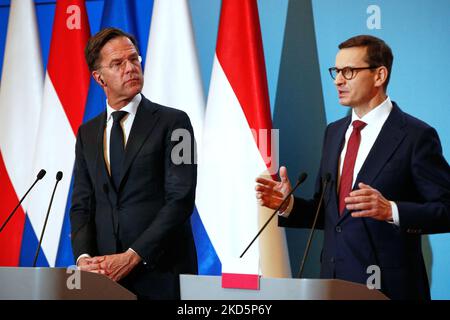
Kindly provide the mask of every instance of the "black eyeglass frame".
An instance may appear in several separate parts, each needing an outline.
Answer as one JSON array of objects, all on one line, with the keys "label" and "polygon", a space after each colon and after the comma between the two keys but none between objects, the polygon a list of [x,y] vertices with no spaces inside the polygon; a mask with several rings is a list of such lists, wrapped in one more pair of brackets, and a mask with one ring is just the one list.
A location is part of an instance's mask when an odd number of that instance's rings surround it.
[{"label": "black eyeglass frame", "polygon": [[[354,71],[373,69],[375,69],[381,67],[379,66],[357,67],[348,67],[348,66],[341,69],[340,68],[332,67],[328,68],[329,73],[332,79],[335,80],[337,75],[340,73],[341,73],[345,80],[351,80],[355,77],[356,77],[357,72]],[[350,70],[351,72],[351,76],[349,77],[347,77],[343,74],[345,74],[344,70]],[[333,76],[333,72],[336,72],[335,76]]]}]

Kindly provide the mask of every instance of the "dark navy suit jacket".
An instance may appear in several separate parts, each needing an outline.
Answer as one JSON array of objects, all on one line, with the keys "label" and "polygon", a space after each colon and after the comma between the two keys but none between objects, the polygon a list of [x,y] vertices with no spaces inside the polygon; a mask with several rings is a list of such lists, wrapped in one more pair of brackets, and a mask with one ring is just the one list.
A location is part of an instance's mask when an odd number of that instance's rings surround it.
[{"label": "dark navy suit jacket", "polygon": [[197,273],[197,257],[190,222],[190,216],[194,208],[197,169],[192,156],[190,164],[175,164],[171,159],[172,149],[180,142],[172,140],[172,132],[177,129],[183,129],[190,133],[191,150],[193,150],[194,137],[192,127],[186,113],[151,102],[143,96],[137,110],[126,147],[124,161],[118,191],[114,188],[105,164],[103,140],[106,121],[106,111],[79,128],[76,145],[76,159],[71,211],[72,245],[75,258],[84,253],[94,256],[120,253],[130,248],[137,252],[144,262],[136,267],[121,283],[141,298],[160,299],[179,299],[179,273]]},{"label": "dark navy suit jacket", "polygon": [[289,227],[311,228],[323,184],[322,179],[327,173],[331,173],[331,180],[325,190],[323,202],[318,221],[318,227],[324,229],[324,242],[321,257],[321,278],[335,278],[365,284],[372,272],[367,273],[367,268],[371,265],[378,265],[381,270],[381,290],[392,299],[430,299],[429,285],[421,248],[421,234],[450,232],[450,168],[443,156],[439,138],[435,130],[423,122],[401,111],[394,102],[393,109],[381,130],[356,179],[354,187],[360,182],[367,184],[378,190],[387,199],[396,202],[399,212],[400,226],[369,218],[353,218],[347,209],[341,217],[338,213],[337,178],[339,157],[344,143],[345,133],[352,118],[347,117],[328,125],[325,133],[321,164],[316,185],[316,193],[312,200],[295,198],[293,210],[288,218],[279,217],[279,225]]}]

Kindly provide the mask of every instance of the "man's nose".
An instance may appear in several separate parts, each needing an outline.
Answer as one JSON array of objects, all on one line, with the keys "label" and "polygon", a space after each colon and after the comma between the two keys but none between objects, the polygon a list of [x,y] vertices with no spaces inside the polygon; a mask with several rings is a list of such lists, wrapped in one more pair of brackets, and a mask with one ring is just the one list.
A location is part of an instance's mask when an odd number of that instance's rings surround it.
[{"label": "man's nose", "polygon": [[336,75],[334,82],[335,85],[337,86],[341,85],[345,83],[345,79],[342,74],[342,72],[338,72]]},{"label": "man's nose", "polygon": [[127,73],[133,70],[135,70],[133,69],[137,67],[129,60],[127,59],[125,60],[124,61],[124,72]]}]

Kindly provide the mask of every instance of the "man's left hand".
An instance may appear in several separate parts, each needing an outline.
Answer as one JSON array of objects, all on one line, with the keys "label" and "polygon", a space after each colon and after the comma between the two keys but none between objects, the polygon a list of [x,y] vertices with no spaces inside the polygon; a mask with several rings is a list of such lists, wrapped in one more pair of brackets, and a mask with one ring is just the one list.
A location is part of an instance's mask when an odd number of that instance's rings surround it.
[{"label": "man's left hand", "polygon": [[134,251],[130,250],[130,249],[123,253],[110,255],[105,256],[104,260],[101,264],[101,269],[105,270],[105,274],[111,279],[116,282],[120,280],[129,274],[132,270],[142,259]]},{"label": "man's left hand", "polygon": [[345,197],[346,209],[356,211],[351,213],[352,217],[367,217],[383,221],[392,221],[392,209],[390,201],[383,197],[383,196],[379,191],[375,189],[370,186],[363,183],[359,183],[358,186],[361,189],[350,192],[349,197]]}]

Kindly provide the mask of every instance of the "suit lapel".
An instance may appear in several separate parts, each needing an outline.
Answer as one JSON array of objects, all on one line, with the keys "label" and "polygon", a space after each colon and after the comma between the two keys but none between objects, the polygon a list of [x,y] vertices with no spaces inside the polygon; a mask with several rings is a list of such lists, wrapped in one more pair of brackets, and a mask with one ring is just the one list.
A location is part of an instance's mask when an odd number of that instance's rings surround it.
[{"label": "suit lapel", "polygon": [[158,109],[157,105],[142,96],[142,100],[138,108],[130,133],[126,146],[123,167],[122,167],[120,180],[118,192],[123,183],[123,179],[137,154],[156,124],[159,118]]},{"label": "suit lapel", "polygon": [[[350,117],[346,117],[343,122],[338,125],[336,129],[329,133],[331,136],[331,140],[330,145],[331,145],[329,157],[329,161],[331,161],[330,166],[330,172],[332,175],[332,181],[337,185],[337,180],[339,170],[338,166],[341,152],[343,145],[345,141],[345,134],[348,127],[350,123],[351,119]],[[338,191],[334,189],[335,193]]]},{"label": "suit lapel", "polygon": [[328,168],[332,178],[329,186],[330,190],[330,199],[327,203],[336,207],[329,212],[333,212],[332,217],[333,221],[337,221],[339,214],[335,214],[338,210],[338,203],[337,186],[339,169],[338,165],[341,151],[345,142],[345,134],[348,127],[351,121],[351,116],[343,119],[341,123],[337,124],[337,126],[334,130],[329,132],[331,138],[329,154],[327,155],[328,159],[328,165],[324,168]]},{"label": "suit lapel", "polygon": [[107,114],[106,111],[100,116],[101,121],[99,125],[97,137],[97,170],[100,174],[101,184],[100,186],[103,191],[105,191],[105,185],[107,185],[107,195],[110,199],[112,203],[116,203],[116,192],[111,180],[111,178],[108,172],[104,155],[104,136],[106,124],[106,118]]},{"label": "suit lapel", "polygon": [[382,128],[361,169],[356,179],[354,187],[360,182],[370,185],[371,184],[391,157],[406,135],[402,128],[404,126],[405,120],[403,115],[399,108],[393,102],[393,108],[388,118]]},{"label": "suit lapel", "polygon": [[[364,163],[360,170],[353,186],[353,190],[358,189],[358,183],[362,182],[366,184],[371,185],[398,147],[406,135],[402,129],[405,124],[404,115],[395,103],[393,101],[393,108],[382,128]],[[342,217],[343,217],[349,214],[349,212],[346,208]]]}]

